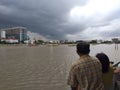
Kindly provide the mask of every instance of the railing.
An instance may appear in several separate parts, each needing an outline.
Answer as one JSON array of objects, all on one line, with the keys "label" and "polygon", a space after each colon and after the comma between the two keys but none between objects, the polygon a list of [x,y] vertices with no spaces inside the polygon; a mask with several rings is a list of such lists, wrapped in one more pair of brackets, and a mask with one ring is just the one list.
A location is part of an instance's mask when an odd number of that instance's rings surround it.
[{"label": "railing", "polygon": [[118,67],[118,66],[120,63],[120,61],[115,64],[113,64],[113,67]]},{"label": "railing", "polygon": [[[114,73],[113,78],[113,84],[114,90],[120,90],[120,74],[118,73]],[[120,65],[120,61],[115,64],[113,64],[113,68],[116,68],[117,70],[119,63]],[[120,67],[119,68],[120,70]]]}]

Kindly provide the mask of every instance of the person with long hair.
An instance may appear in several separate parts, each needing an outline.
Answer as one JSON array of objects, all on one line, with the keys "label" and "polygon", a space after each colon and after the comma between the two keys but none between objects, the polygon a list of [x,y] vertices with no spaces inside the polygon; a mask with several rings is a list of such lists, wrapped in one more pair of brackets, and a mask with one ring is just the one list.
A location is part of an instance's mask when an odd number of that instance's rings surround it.
[{"label": "person with long hair", "polygon": [[112,85],[113,79],[113,69],[111,65],[110,64],[109,57],[104,53],[98,53],[96,56],[101,63],[102,65],[102,73],[104,74],[102,74],[104,86],[105,90],[112,90],[113,86],[112,88],[113,83]]}]

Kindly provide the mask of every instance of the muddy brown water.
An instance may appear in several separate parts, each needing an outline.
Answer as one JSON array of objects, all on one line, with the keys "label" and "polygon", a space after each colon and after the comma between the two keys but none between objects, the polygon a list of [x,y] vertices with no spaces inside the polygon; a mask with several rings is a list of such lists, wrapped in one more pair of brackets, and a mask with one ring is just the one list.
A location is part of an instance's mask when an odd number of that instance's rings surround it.
[{"label": "muddy brown water", "polygon": [[[67,78],[69,70],[71,65],[78,57],[77,53],[76,55],[76,50],[75,46],[62,45],[56,46],[49,46],[43,45],[41,46],[0,46],[0,90],[70,90],[69,86],[67,84]],[[106,53],[109,57],[111,61],[117,62],[120,61],[120,45],[118,45],[118,50],[115,50],[115,45],[113,44],[107,45],[103,44],[101,45],[91,45],[91,50],[90,55],[95,56],[96,53],[102,52]]]}]

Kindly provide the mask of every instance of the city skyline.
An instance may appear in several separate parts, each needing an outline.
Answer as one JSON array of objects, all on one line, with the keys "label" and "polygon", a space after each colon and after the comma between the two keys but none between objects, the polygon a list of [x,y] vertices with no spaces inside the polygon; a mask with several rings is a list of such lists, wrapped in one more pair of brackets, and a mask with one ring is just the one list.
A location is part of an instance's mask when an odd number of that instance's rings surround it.
[{"label": "city skyline", "polygon": [[5,28],[1,28],[0,31],[2,31],[4,32],[1,32],[1,36],[5,38],[6,36],[5,35],[5,31],[8,30],[12,30],[22,28],[20,29],[25,29],[26,30],[26,34],[28,38],[26,39],[30,38],[29,39],[33,40],[37,40],[50,41],[62,41],[60,40],[65,41],[67,40],[68,41],[75,41],[84,40],[87,41],[96,40],[100,41],[98,40],[102,41],[100,40],[107,41],[111,41],[113,39],[119,39],[120,41],[120,37],[112,37],[108,39],[110,40],[106,39],[96,39],[98,38],[92,39],[82,39],[76,40],[64,39],[66,38],[59,40],[54,40],[45,38],[45,37],[40,35],[39,33],[33,32],[28,30],[27,27],[18,26],[20,27],[16,26],[18,27]]},{"label": "city skyline", "polygon": [[120,1],[120,0],[78,0],[62,0],[58,1],[54,0],[27,0],[19,0],[21,1],[15,0],[0,0],[0,28],[9,28],[19,26],[27,27],[28,31],[34,32],[44,38],[49,40],[65,40],[63,39],[72,40],[82,40],[80,39],[86,40],[91,39],[89,40],[96,39],[110,39],[113,37],[120,37],[120,18],[119,14],[120,8],[119,9]]}]

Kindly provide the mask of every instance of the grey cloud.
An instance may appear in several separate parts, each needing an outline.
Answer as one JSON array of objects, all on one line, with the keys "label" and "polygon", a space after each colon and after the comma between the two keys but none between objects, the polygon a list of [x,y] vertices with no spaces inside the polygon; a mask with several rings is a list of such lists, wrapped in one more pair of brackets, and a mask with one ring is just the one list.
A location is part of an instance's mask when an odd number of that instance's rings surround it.
[{"label": "grey cloud", "polygon": [[[107,21],[110,21],[116,18],[119,18],[118,14],[119,14],[117,10],[114,14],[112,14],[104,20],[102,21],[107,23],[98,22],[96,23],[90,19],[86,20],[81,20],[81,22],[76,24],[76,23],[73,22],[73,23],[68,22],[68,14],[73,7],[77,6],[81,6],[86,4],[87,0],[49,0],[11,0],[0,0],[0,5],[1,5],[7,8],[1,9],[0,10],[0,28],[8,27],[21,26],[27,27],[30,31],[36,32],[47,38],[52,39],[58,39],[58,40],[62,39],[66,39],[66,35],[69,34],[74,34],[74,35],[79,32],[79,33],[83,31],[87,28],[92,27],[100,27],[108,25],[110,23]],[[114,34],[109,34],[112,35]],[[113,31],[112,33],[114,33]]]},{"label": "grey cloud", "polygon": [[113,36],[116,37],[120,37],[120,33],[119,29],[111,32],[107,32],[101,33],[101,36],[105,37],[109,37]]}]

